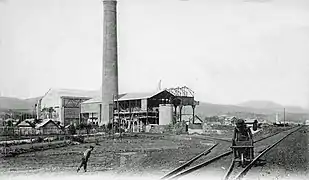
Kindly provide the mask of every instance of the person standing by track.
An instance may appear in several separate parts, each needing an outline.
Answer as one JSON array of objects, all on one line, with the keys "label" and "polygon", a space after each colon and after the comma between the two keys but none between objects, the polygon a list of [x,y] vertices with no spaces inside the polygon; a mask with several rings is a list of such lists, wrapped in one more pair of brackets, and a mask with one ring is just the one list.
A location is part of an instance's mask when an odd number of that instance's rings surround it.
[{"label": "person standing by track", "polygon": [[92,151],[93,151],[94,147],[93,146],[89,146],[91,147],[89,148],[86,150],[85,150],[82,158],[81,163],[77,170],[78,173],[82,166],[83,168],[84,166],[84,172],[88,171],[87,170],[87,166],[88,160],[90,156]]}]

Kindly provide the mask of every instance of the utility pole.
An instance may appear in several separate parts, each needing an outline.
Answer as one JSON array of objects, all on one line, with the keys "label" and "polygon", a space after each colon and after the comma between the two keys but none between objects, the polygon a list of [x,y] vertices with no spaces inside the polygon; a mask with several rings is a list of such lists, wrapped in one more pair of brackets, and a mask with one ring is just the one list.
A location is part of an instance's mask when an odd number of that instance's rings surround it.
[{"label": "utility pole", "polygon": [[113,111],[112,115],[113,113],[112,124],[112,128],[113,140],[114,138],[114,132],[115,134],[114,125],[114,120],[115,118],[114,113],[114,109],[115,105],[114,107],[115,103],[115,96],[113,93]]},{"label": "utility pole", "polygon": [[285,107],[284,110],[284,128],[286,123],[285,122]]}]

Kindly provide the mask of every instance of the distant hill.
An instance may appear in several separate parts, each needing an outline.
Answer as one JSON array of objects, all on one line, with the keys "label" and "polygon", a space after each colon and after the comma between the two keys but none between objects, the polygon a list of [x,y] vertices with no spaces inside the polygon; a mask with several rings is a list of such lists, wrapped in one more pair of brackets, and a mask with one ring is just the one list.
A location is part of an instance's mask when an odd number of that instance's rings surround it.
[{"label": "distant hill", "polygon": [[214,104],[210,103],[200,102],[201,103],[197,106],[196,107],[196,112],[201,115],[205,116],[205,115],[209,116],[216,115],[221,115],[231,113],[236,113],[240,112],[247,113],[266,114],[270,114],[275,113],[271,110],[265,109],[259,109],[255,108],[247,107],[232,105],[226,105]]},{"label": "distant hill", "polygon": [[[198,116],[203,119],[208,116],[222,115],[235,116],[241,118],[253,118],[264,119],[270,122],[275,122],[275,117],[276,113],[279,113],[279,119],[283,119],[283,108],[278,108],[282,106],[272,103],[266,104],[269,106],[260,106],[260,108],[257,106],[252,107],[243,105],[242,103],[242,106],[238,105],[224,105],[208,103],[204,102],[199,102],[201,103],[197,106],[195,111]],[[305,110],[296,108],[294,109],[290,108],[286,108],[286,120],[288,121],[289,120],[295,122],[302,123],[305,119],[309,119],[309,112]],[[193,112],[191,107],[185,107],[183,113],[189,114]]]},{"label": "distant hill", "polygon": [[31,98],[27,99],[22,99],[10,97],[0,97],[0,111],[12,110],[21,111],[31,111],[34,109],[35,105],[40,97]]},{"label": "distant hill", "polygon": [[29,106],[30,104],[31,108],[33,105],[37,104],[38,100],[43,97],[40,97],[42,96],[38,97],[37,97],[25,99],[25,100]]},{"label": "distant hill", "polygon": [[247,107],[255,108],[260,109],[276,109],[283,108],[283,106],[279,104],[275,103],[271,101],[248,101],[238,104],[238,106]]},{"label": "distant hill", "polygon": [[0,97],[0,109],[27,109],[28,107],[28,103],[24,100],[16,98],[8,97]]},{"label": "distant hill", "polygon": [[245,107],[253,108],[257,109],[268,110],[282,112],[285,107],[285,112],[296,113],[308,113],[309,111],[297,106],[283,106],[274,102],[270,101],[247,101],[240,104],[238,104],[238,106]]}]

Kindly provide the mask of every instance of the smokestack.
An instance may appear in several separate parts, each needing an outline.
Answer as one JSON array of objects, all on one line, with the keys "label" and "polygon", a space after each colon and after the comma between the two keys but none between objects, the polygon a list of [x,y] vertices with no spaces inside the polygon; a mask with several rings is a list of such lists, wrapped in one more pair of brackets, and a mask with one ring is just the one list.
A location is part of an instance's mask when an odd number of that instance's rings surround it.
[{"label": "smokestack", "polygon": [[117,46],[117,10],[116,6],[117,2],[116,0],[103,0],[104,17],[103,30],[103,60],[102,83],[102,117],[99,123],[100,126],[109,122],[112,122],[113,114],[114,110],[113,106],[114,100],[114,96],[118,96],[118,79]]}]

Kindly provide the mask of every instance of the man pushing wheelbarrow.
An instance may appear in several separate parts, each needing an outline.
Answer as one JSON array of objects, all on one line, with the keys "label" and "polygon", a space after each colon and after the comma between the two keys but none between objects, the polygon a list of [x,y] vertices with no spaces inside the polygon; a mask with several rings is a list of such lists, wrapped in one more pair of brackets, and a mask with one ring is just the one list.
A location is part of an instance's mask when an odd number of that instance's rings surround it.
[{"label": "man pushing wheelbarrow", "polygon": [[240,163],[238,164],[244,167],[245,167],[246,164],[254,159],[253,148],[254,148],[253,143],[253,139],[251,131],[249,127],[248,127],[243,119],[238,119],[236,122],[236,126],[234,130],[234,133],[232,141],[232,147],[234,155],[234,161]]}]

